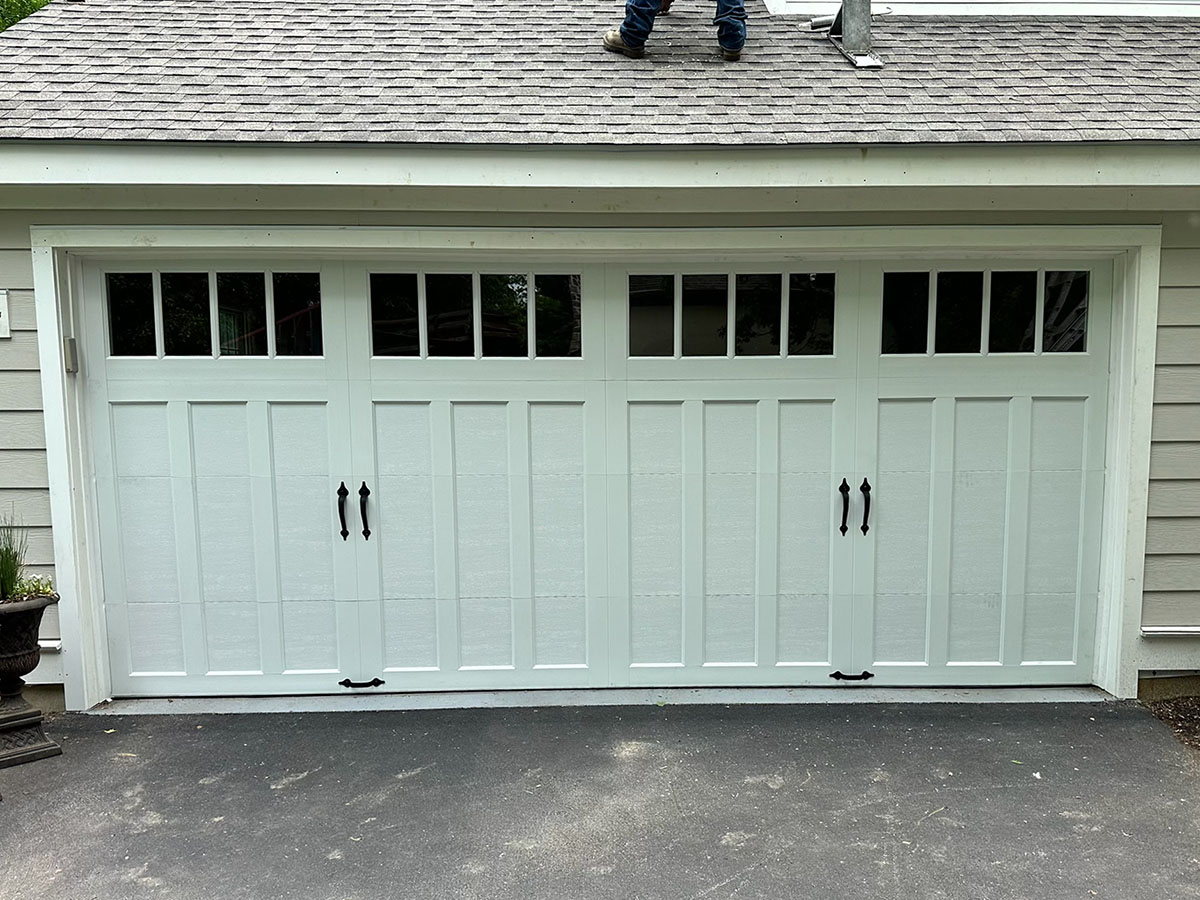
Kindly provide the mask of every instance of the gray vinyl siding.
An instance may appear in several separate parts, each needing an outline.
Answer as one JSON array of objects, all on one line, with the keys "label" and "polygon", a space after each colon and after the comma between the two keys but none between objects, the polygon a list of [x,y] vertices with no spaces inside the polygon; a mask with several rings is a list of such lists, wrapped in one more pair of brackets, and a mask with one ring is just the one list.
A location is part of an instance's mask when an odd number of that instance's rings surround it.
[{"label": "gray vinyl siding", "polygon": [[[52,575],[54,561],[51,534],[48,482],[34,306],[32,260],[28,247],[0,247],[0,288],[8,291],[11,339],[0,339],[0,514],[11,514],[28,528],[29,552],[27,560],[35,572]],[[42,636],[49,639],[59,637],[57,609],[51,606],[43,620]]]},{"label": "gray vinyl siding", "polygon": [[1170,247],[1163,249],[1156,365],[1143,612],[1143,625],[1163,627],[1200,627],[1200,240],[1190,247]]}]

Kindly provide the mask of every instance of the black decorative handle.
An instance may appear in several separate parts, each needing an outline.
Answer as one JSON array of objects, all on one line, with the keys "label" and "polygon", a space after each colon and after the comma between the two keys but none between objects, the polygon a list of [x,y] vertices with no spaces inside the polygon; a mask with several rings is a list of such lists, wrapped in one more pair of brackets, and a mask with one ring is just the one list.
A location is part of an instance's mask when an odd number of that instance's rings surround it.
[{"label": "black decorative handle", "polygon": [[857,675],[846,675],[839,671],[832,672],[829,677],[841,681],[864,681],[873,678],[874,674],[866,670]]},{"label": "black decorative handle", "polygon": [[338,501],[338,511],[341,528],[340,533],[344,541],[348,538],[349,532],[346,526],[345,505],[349,492],[343,481],[337,491]]},{"label": "black decorative handle", "polygon": [[837,490],[842,494],[842,515],[840,528],[840,532],[844,537],[848,530],[847,522],[849,510],[849,498],[851,489],[845,477]]},{"label": "black decorative handle", "polygon": [[865,477],[860,489],[864,499],[864,514],[861,530],[864,536],[869,532],[869,520],[871,500],[870,494],[871,490],[868,480]]},{"label": "black decorative handle", "polygon": [[358,492],[360,499],[360,513],[362,521],[363,529],[362,533],[365,539],[369,539],[371,532],[368,526],[367,509],[367,504],[368,498],[371,493],[364,480]]},{"label": "black decorative handle", "polygon": [[378,678],[374,678],[369,682],[354,682],[347,678],[337,684],[347,688],[371,688],[384,685],[386,682]]}]

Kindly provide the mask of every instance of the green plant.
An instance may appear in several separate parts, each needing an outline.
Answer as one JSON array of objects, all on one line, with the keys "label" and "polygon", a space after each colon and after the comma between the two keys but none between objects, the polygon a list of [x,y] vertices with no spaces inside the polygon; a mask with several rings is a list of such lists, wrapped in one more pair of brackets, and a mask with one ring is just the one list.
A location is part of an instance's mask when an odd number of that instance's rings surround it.
[{"label": "green plant", "polygon": [[38,575],[27,575],[18,579],[14,596],[23,597],[43,596],[55,594],[53,582],[51,576]]},{"label": "green plant", "polygon": [[18,594],[18,586],[21,581],[28,544],[26,531],[10,516],[0,517],[0,603]]},{"label": "green plant", "polygon": [[0,0],[0,31],[4,30],[44,6],[49,0]]}]

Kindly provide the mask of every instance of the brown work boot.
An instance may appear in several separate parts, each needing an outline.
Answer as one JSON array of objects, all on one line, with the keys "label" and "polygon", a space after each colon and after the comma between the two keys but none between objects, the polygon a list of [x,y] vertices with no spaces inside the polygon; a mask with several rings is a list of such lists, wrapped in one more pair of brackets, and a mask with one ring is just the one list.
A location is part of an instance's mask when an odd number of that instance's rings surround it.
[{"label": "brown work boot", "polygon": [[605,33],[603,40],[603,45],[607,50],[621,54],[630,58],[637,59],[644,57],[645,51],[643,47],[632,48],[624,42],[619,29],[614,29]]},{"label": "brown work boot", "polygon": [[668,15],[672,4],[674,0],[661,0],[660,6],[658,11],[658,15]]},{"label": "brown work boot", "polygon": [[741,48],[734,50],[728,49],[724,47],[720,47],[720,52],[724,61],[736,61],[740,60],[742,51]]}]

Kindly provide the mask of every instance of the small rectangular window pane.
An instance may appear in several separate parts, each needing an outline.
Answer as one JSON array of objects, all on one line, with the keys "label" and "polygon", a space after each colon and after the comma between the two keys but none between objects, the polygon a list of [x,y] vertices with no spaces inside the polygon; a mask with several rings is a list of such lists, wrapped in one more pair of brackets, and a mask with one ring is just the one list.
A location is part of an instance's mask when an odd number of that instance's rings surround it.
[{"label": "small rectangular window pane", "polygon": [[684,275],[682,282],[682,355],[687,356],[725,356],[727,352],[728,321],[727,316],[728,292],[728,275]]},{"label": "small rectangular window pane", "polygon": [[536,316],[535,321],[536,353],[537,357],[581,357],[581,276],[577,275],[535,275]]},{"label": "small rectangular window pane", "polygon": [[468,274],[439,274],[425,276],[428,339],[428,356],[470,357],[474,355],[474,338],[472,277]]},{"label": "small rectangular window pane", "polygon": [[883,315],[881,348],[883,354],[921,354],[927,351],[927,335],[930,276],[928,272],[895,272],[884,274],[883,291]]},{"label": "small rectangular window pane", "polygon": [[376,356],[419,356],[419,323],[417,274],[410,273],[384,274],[374,273],[370,275],[370,287],[372,326],[372,354]]},{"label": "small rectangular window pane", "polygon": [[323,338],[321,312],[320,273],[273,273],[273,294],[277,356],[320,356],[323,352]]},{"label": "small rectangular window pane", "polygon": [[674,352],[674,277],[670,275],[631,275],[629,279],[629,356],[671,356]]},{"label": "small rectangular window pane", "polygon": [[210,323],[209,290],[208,273],[162,273],[161,279],[164,338],[164,351],[166,356],[208,356],[212,354]]},{"label": "small rectangular window pane", "polygon": [[789,301],[788,354],[794,356],[833,355],[834,336],[835,275],[831,273],[797,273],[789,275]]},{"label": "small rectangular window pane", "polygon": [[155,334],[153,288],[153,278],[151,273],[108,273],[106,277],[111,356],[155,356],[157,352]]},{"label": "small rectangular window pane", "polygon": [[1054,272],[1048,271],[1045,275],[1045,286],[1043,352],[1082,352],[1086,350],[1086,340],[1088,297],[1088,271],[1070,271]]},{"label": "small rectangular window pane", "polygon": [[990,353],[1001,353],[1034,352],[1036,329],[1037,271],[1011,271],[1007,272],[993,272],[991,276],[991,289],[988,349]]},{"label": "small rectangular window pane", "polygon": [[735,308],[736,312],[735,341],[735,356],[766,355],[779,355],[780,349],[782,276],[778,274],[738,274],[735,280]]},{"label": "small rectangular window pane", "polygon": [[981,346],[981,337],[984,272],[939,272],[937,276],[937,292],[935,334],[935,353],[979,353]]},{"label": "small rectangular window pane", "polygon": [[266,305],[265,280],[264,272],[252,273],[217,273],[218,332],[221,356],[242,355],[267,356]]},{"label": "small rectangular window pane", "polygon": [[481,304],[482,354],[489,357],[526,357],[528,353],[528,297],[527,279],[525,275],[497,275],[482,274],[480,278]]}]

